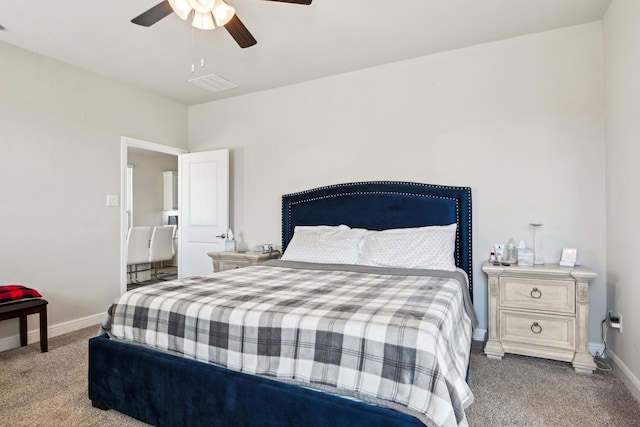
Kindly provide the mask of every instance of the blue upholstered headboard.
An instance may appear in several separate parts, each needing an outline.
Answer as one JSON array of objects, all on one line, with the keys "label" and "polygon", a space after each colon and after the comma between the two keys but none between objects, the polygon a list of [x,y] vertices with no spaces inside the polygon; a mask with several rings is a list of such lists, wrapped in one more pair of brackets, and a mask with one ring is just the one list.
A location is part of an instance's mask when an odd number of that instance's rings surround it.
[{"label": "blue upholstered headboard", "polygon": [[374,181],[331,185],[282,196],[282,246],[284,251],[293,235],[295,225],[336,225],[345,224],[351,227],[378,230],[458,223],[455,258],[457,266],[468,272],[470,291],[472,296],[472,215],[471,192],[470,187],[455,187],[406,182],[384,181]]}]

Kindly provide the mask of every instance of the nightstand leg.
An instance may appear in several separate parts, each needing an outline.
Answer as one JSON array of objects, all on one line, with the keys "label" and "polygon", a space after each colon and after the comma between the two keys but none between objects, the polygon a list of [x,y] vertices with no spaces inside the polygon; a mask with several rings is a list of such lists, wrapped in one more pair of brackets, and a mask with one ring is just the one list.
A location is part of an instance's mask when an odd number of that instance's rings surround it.
[{"label": "nightstand leg", "polygon": [[588,347],[589,338],[588,331],[589,310],[588,301],[588,283],[577,280],[576,305],[576,324],[577,328],[576,341],[576,352],[572,361],[573,366],[577,372],[586,373],[591,373],[595,370],[596,366],[590,353]]},{"label": "nightstand leg", "polygon": [[487,357],[494,359],[502,359],[504,352],[502,345],[499,339],[499,324],[498,295],[498,276],[489,276],[488,284],[489,288],[489,314],[488,319],[489,323],[488,327],[489,331],[489,338],[485,346],[484,351]]}]

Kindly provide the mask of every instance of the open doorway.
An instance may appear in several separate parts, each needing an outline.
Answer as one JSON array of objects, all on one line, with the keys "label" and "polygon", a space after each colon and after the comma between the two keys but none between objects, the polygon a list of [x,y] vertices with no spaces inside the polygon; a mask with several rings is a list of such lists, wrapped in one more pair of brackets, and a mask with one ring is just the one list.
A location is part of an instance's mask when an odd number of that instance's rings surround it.
[{"label": "open doorway", "polygon": [[[121,294],[129,287],[152,283],[152,274],[159,273],[148,264],[139,265],[136,269],[141,271],[136,274],[131,274],[127,265],[127,236],[131,227],[150,227],[174,225],[179,226],[179,213],[177,204],[178,170],[179,155],[186,153],[186,150],[126,137],[122,137],[121,158],[122,183],[121,224]],[[176,255],[170,260],[163,263],[161,273],[177,273],[178,258],[177,253],[179,234],[175,232],[173,246]]]}]

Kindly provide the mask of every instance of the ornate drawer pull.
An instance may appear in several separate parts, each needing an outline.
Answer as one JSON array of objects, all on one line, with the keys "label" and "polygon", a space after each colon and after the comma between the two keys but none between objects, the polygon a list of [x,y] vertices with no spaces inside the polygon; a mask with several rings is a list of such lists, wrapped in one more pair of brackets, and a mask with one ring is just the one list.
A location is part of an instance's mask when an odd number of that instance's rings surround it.
[{"label": "ornate drawer pull", "polygon": [[534,322],[531,326],[530,328],[532,332],[536,334],[540,334],[542,331],[542,327],[537,323],[539,322]]},{"label": "ornate drawer pull", "polygon": [[540,299],[542,295],[542,292],[536,287],[535,287],[531,290],[530,294],[532,298],[536,299]]}]

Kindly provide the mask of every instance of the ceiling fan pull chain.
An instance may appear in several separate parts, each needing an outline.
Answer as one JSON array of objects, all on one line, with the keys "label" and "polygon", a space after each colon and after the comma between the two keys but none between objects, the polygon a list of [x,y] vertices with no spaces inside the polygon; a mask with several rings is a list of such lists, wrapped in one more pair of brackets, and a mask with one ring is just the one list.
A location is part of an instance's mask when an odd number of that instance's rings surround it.
[{"label": "ceiling fan pull chain", "polygon": [[201,37],[200,43],[201,57],[200,64],[201,68],[204,68],[205,61],[204,58],[205,53],[204,52],[205,49],[204,44],[204,35],[205,31],[203,30],[200,31]]},{"label": "ceiling fan pull chain", "polygon": [[192,61],[193,61],[191,65],[191,73],[195,73],[195,57],[194,53],[195,49],[195,27],[191,26],[191,51]]}]

